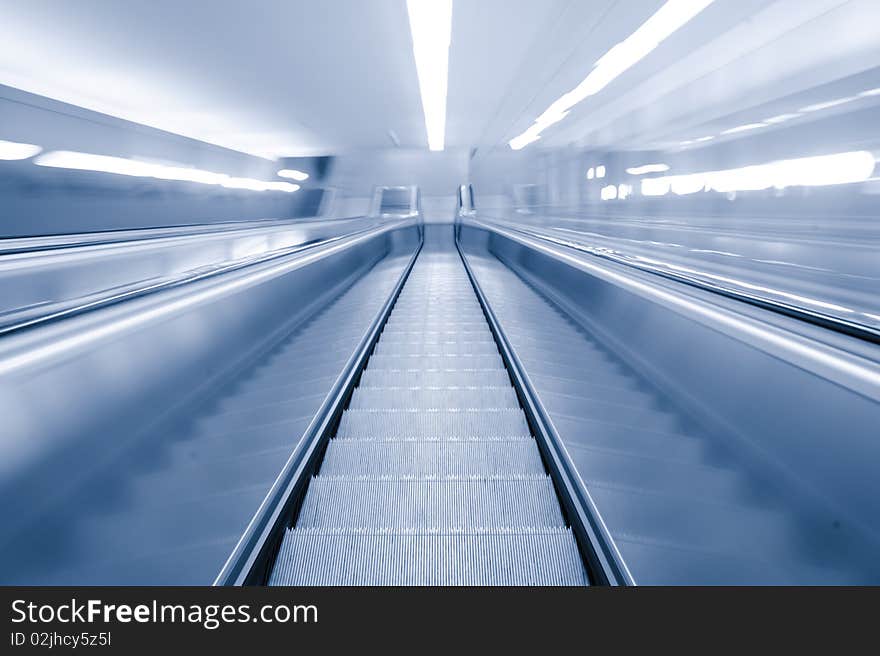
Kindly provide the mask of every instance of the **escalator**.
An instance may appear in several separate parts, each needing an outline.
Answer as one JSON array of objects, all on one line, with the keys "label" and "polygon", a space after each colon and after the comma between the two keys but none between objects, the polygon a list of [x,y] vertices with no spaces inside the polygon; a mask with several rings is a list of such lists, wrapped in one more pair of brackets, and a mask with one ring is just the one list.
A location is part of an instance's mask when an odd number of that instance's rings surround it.
[{"label": "escalator", "polygon": [[[83,482],[43,509],[20,514],[23,528],[8,541],[0,540],[0,580],[7,584],[124,585],[202,585],[213,580],[288,457],[303,435],[357,344],[398,281],[411,255],[392,253],[360,271],[341,272],[339,283],[321,296],[313,309],[302,303],[289,314],[296,322],[283,325],[275,336],[253,333],[259,349],[201,393],[180,406],[177,414],[160,405],[155,411],[169,413],[163,420],[144,426],[141,434],[109,433],[117,442],[131,441]],[[280,306],[296,298],[296,288],[289,286],[273,301]],[[170,340],[152,350],[158,361],[171,346]],[[234,360],[239,352],[230,350],[225,359]],[[318,297],[320,288],[314,285],[310,291]]]},{"label": "escalator", "polygon": [[[743,424],[756,412],[764,420],[754,435],[771,445],[786,435],[810,433],[799,415],[818,407],[816,435],[824,435],[822,408],[834,422],[849,419],[837,442],[871,425],[877,407],[860,404],[804,367],[768,376],[777,359],[776,350],[748,363],[749,385],[727,383],[738,371],[731,352],[753,357],[742,339],[715,345],[683,318],[669,331],[665,301],[631,311],[642,296],[622,297],[625,281],[599,288],[599,275],[576,277],[557,267],[538,247],[515,250],[497,232],[493,238],[444,227],[412,224],[273,264],[264,286],[232,287],[264,273],[263,264],[69,318],[65,325],[101,320],[102,329],[221,285],[214,307],[183,312],[178,324],[149,323],[129,341],[118,339],[75,360],[34,361],[49,379],[36,378],[29,365],[3,382],[23,401],[5,408],[41,408],[27,418],[82,419],[37,392],[72,379],[88,381],[73,408],[99,397],[134,401],[109,429],[58,432],[76,445],[79,461],[99,464],[77,481],[51,477],[48,464],[16,491],[21,521],[7,521],[0,578],[12,584],[196,584],[241,585],[516,585],[855,583],[877,580],[876,549],[821,497],[808,496],[681,393],[694,390],[686,377],[677,386],[664,379],[672,367],[650,368],[639,358],[671,351],[694,373],[693,353],[711,353],[716,366],[707,382],[711,409],[721,407],[734,389],[744,397],[766,375],[796,396],[818,384],[817,402],[795,414],[775,411],[792,406],[771,389],[733,418]],[[185,401],[143,403],[143,392],[116,398],[113,372],[100,366],[113,356],[148,378],[151,371],[168,371],[169,396],[187,394]],[[150,405],[158,416],[142,423],[130,412]],[[51,333],[7,335],[7,345]],[[645,324],[635,340],[628,331],[634,316]],[[639,294],[656,295],[653,281],[639,286]],[[188,372],[196,347],[203,366]],[[855,451],[824,450],[825,459]],[[204,338],[230,334],[212,346]],[[182,379],[205,385],[191,390]]]},{"label": "escalator", "polygon": [[396,302],[323,457],[307,487],[295,520],[284,534],[268,582],[273,585],[586,585],[589,581],[575,536],[566,522],[560,503],[481,307],[453,241],[452,231],[426,230],[424,246]]},{"label": "escalator", "polygon": [[[539,399],[583,487],[589,495],[632,580],[637,585],[849,584],[877,580],[876,542],[842,512],[792,474],[798,450],[787,450],[785,458],[774,462],[766,450],[793,435],[802,448],[810,431],[821,438],[821,458],[808,457],[809,465],[857,452],[863,454],[872,440],[843,448],[840,433],[857,435],[874,424],[877,407],[831,388],[807,360],[798,361],[800,367],[775,376],[767,359],[750,360],[747,348],[734,357],[730,354],[749,341],[741,334],[710,343],[688,324],[668,325],[669,315],[653,312],[634,295],[618,297],[619,287],[595,285],[600,276],[568,277],[532,251],[505,250],[500,238],[485,250],[472,233],[461,250],[472,278],[497,328],[527,375],[532,396]],[[702,301],[714,308],[748,313],[750,304],[726,306],[723,294]],[[641,278],[640,293],[671,290],[656,278]],[[728,399],[737,399],[738,410],[724,423],[716,415]],[[724,329],[719,310],[706,325],[713,337]],[[776,345],[793,340],[803,325],[791,323]],[[823,387],[808,408],[809,388],[819,382]],[[826,484],[842,469],[824,464]],[[825,364],[846,354],[825,351]],[[653,300],[655,309],[670,307],[669,299]],[[814,410],[812,426],[796,423]],[[661,354],[668,355],[661,368],[651,362]],[[759,394],[753,392],[767,380],[774,381]],[[849,505],[855,507],[861,496],[851,493]],[[770,357],[781,357],[777,347]]]}]

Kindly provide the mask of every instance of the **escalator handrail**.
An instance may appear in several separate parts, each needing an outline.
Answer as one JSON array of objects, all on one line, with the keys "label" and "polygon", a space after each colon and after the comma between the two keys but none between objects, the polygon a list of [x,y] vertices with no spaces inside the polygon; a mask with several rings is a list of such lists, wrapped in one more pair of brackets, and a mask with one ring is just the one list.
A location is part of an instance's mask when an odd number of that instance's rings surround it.
[{"label": "escalator handrail", "polygon": [[589,246],[504,223],[498,223],[484,218],[475,222],[494,230],[507,230],[559,246],[580,252],[633,269],[659,276],[683,284],[742,302],[839,333],[875,344],[880,344],[880,330],[863,324],[825,313],[729,287],[706,281],[698,277],[675,272],[659,266],[636,262],[626,256],[609,253]]},{"label": "escalator handrail", "polygon": [[206,271],[202,268],[188,271],[161,281],[143,285],[122,292],[112,293],[88,302],[78,303],[66,308],[31,318],[0,325],[0,338],[42,326],[141,297],[158,293],[214,278],[250,267],[285,258],[328,245],[339,241],[361,236],[372,231],[379,232],[388,228],[390,224],[383,224],[344,234],[304,243],[211,268]]},{"label": "escalator handrail", "polygon": [[[185,224],[174,226],[120,229],[57,235],[40,235],[0,238],[0,257],[10,255],[18,255],[115,244],[119,245],[164,239],[171,239],[240,232],[264,230],[276,227],[300,228],[304,226],[318,224],[323,225],[360,219],[369,220],[364,216],[329,218],[306,217],[295,219],[267,219]],[[17,242],[40,242],[44,242],[39,245],[9,245]]]}]

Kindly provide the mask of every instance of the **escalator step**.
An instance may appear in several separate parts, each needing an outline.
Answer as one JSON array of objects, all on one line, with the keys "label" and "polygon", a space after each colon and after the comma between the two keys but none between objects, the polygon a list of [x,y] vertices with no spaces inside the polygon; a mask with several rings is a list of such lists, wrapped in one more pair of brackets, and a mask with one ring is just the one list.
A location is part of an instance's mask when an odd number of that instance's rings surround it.
[{"label": "escalator step", "polygon": [[495,437],[529,436],[530,432],[522,411],[517,409],[443,410],[368,410],[352,409],[344,412],[337,433],[337,438],[342,439],[350,437]]},{"label": "escalator step", "polygon": [[286,533],[269,585],[356,585],[360,586],[395,585],[507,585],[528,586],[545,585],[580,586],[588,583],[575,541],[569,529],[516,529],[501,531],[477,531],[435,532],[331,531],[299,528]]},{"label": "escalator step", "polygon": [[522,477],[449,477],[429,478],[318,476],[311,480],[296,526],[315,526],[329,528],[438,528],[533,526],[563,526],[561,512],[550,478],[542,474]]},{"label": "escalator step", "polygon": [[360,476],[388,475],[402,477],[415,476],[488,476],[502,472],[509,475],[536,475],[544,473],[544,468],[533,438],[497,438],[489,439],[379,440],[331,440],[320,472],[321,476],[345,475]]},{"label": "escalator step", "polygon": [[409,355],[440,354],[454,356],[461,354],[496,355],[498,350],[494,342],[484,341],[469,342],[465,341],[429,342],[419,342],[390,339],[379,340],[374,352],[375,355]]},{"label": "escalator step", "polygon": [[460,409],[485,407],[515,409],[519,407],[516,392],[508,385],[489,387],[401,387],[360,387],[353,394],[350,409]]},{"label": "escalator step", "polygon": [[463,369],[438,369],[434,370],[422,369],[381,369],[367,368],[363,373],[361,380],[361,387],[457,387],[466,386],[483,387],[510,386],[510,379],[506,370],[497,368],[481,369],[470,367]]},{"label": "escalator step", "polygon": [[503,363],[500,354],[496,353],[492,354],[460,354],[454,355],[432,354],[409,355],[405,354],[376,354],[370,358],[369,367],[376,369],[411,369],[415,368],[432,369],[467,369],[503,368]]}]

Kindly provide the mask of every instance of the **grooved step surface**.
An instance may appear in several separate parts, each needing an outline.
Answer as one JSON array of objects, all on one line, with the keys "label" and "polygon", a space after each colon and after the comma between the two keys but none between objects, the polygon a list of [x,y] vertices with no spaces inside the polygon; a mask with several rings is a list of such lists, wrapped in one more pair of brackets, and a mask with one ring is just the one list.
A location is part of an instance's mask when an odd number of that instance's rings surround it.
[{"label": "grooved step surface", "polygon": [[560,508],[549,477],[542,475],[512,478],[500,477],[446,478],[395,478],[336,476],[332,477],[318,476],[312,480],[297,522],[297,527],[397,528],[401,529],[498,528],[517,526],[563,526]]},{"label": "grooved step surface", "polygon": [[500,532],[378,532],[368,531],[297,529],[285,535],[269,585],[323,585],[387,586],[400,585],[436,586],[441,585],[483,586],[490,585],[531,586],[542,585],[580,586],[589,584],[571,530],[563,528],[537,530],[522,528]]},{"label": "grooved step surface", "polygon": [[297,519],[282,541],[270,583],[288,585],[582,585],[588,583],[576,541],[565,523],[559,502],[491,332],[451,238],[451,229],[441,243],[433,242],[428,229],[425,246],[394,307],[314,477],[309,483]]},{"label": "grooved step surface", "polygon": [[489,409],[444,410],[424,409],[405,410],[353,409],[345,411],[338,429],[337,438],[386,436],[393,437],[440,437],[497,436],[501,437],[530,435],[523,411],[516,409]]},{"label": "grooved step surface", "polygon": [[441,354],[447,356],[452,356],[472,354],[485,355],[496,355],[498,351],[495,343],[490,341],[460,341],[425,341],[419,342],[411,341],[396,343],[389,341],[380,341],[377,345],[374,352],[375,355],[405,355],[424,356],[430,354]]},{"label": "grooved step surface", "polygon": [[438,369],[487,368],[503,368],[501,357],[498,353],[490,354],[476,353],[451,355],[439,353],[428,353],[416,355],[412,354],[397,354],[377,353],[370,358],[370,366],[380,369],[406,369],[415,368]]},{"label": "grooved step surface", "polygon": [[364,371],[361,380],[361,387],[462,387],[471,386],[480,387],[511,386],[511,381],[506,369],[497,368],[489,369],[477,369],[470,367],[456,370],[446,369],[368,369]]},{"label": "grooved step surface", "polygon": [[491,476],[500,471],[515,475],[537,475],[545,473],[542,461],[532,439],[525,438],[473,439],[433,439],[332,440],[320,471],[321,476],[347,475],[356,476],[386,475],[404,477],[436,476]]},{"label": "grooved step surface", "polygon": [[483,405],[501,409],[518,409],[519,405],[515,391],[509,386],[435,387],[360,387],[355,391],[350,405],[350,409],[415,409],[419,408],[434,409],[475,409]]},{"label": "grooved step surface", "polygon": [[476,329],[447,329],[439,330],[433,329],[429,326],[425,329],[417,328],[405,325],[396,328],[386,325],[382,333],[382,339],[394,338],[404,344],[413,341],[435,342],[456,341],[478,342],[485,341],[495,343],[494,338],[487,326]]}]

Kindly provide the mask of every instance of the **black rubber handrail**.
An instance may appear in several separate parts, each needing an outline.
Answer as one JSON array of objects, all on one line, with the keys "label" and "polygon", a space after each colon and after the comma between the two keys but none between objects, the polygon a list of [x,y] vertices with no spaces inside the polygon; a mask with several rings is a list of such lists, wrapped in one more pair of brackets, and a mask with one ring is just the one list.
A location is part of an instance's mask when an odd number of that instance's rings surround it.
[{"label": "black rubber handrail", "polygon": [[628,258],[598,250],[589,246],[506,224],[498,224],[486,220],[478,222],[493,230],[506,230],[587,254],[591,256],[680,283],[796,319],[839,333],[875,344],[880,344],[880,330],[860,323],[770,298],[747,293],[734,288],[708,282],[698,277],[670,271],[660,266],[634,262]]},{"label": "black rubber handrail", "polygon": [[456,228],[456,246],[494,337],[530,426],[547,465],[561,501],[576,537],[579,548],[593,584],[616,586],[632,586],[635,582],[618,551],[610,534],[593,500],[577,474],[576,468],[565,448],[546,409],[543,405],[514,349],[508,340],[463,251]]},{"label": "black rubber handrail", "polygon": [[332,435],[396,301],[422,248],[423,238],[420,226],[420,241],[384,304],[373,320],[294,450],[212,585],[224,586],[262,585],[266,582],[274,557],[288,521],[293,516],[297,501],[302,497],[311,475],[319,461],[323,448]]},{"label": "black rubber handrail", "polygon": [[359,231],[296,245],[276,251],[204,270],[204,268],[189,271],[168,279],[110,294],[91,301],[76,304],[66,308],[24,320],[15,320],[5,325],[0,324],[0,337],[18,333],[134,299],[195,283],[260,264],[288,257],[302,252],[331,244],[338,241],[362,235],[373,230],[383,229],[387,226],[374,226]]}]

